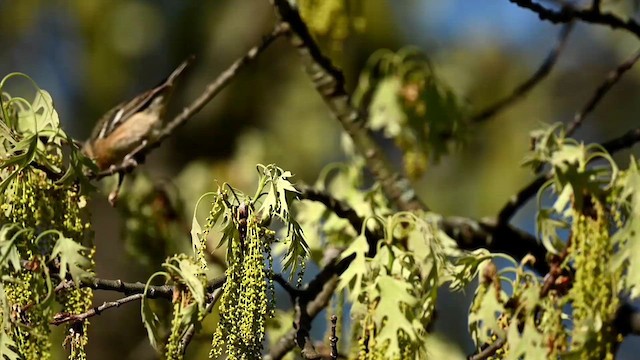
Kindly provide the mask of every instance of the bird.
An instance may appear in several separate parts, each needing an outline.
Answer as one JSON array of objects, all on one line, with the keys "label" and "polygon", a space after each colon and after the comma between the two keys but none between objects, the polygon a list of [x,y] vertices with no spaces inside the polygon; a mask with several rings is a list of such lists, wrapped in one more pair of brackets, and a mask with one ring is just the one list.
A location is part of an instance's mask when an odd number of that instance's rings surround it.
[{"label": "bird", "polygon": [[100,171],[107,170],[128,161],[133,161],[133,156],[152,142],[156,140],[165,126],[165,120],[166,110],[177,80],[183,73],[192,60],[192,56],[179,65],[167,78],[151,89],[144,92],[127,101],[122,102],[105,113],[97,123],[83,147],[84,154],[95,162]]},{"label": "bird", "polygon": [[119,180],[116,188],[109,196],[109,202],[114,205],[121,185],[124,178],[124,172],[117,170],[119,166],[128,165],[136,165],[135,155],[148,146],[158,140],[166,124],[166,110],[177,80],[192,61],[193,55],[180,64],[167,78],[151,89],[144,92],[127,101],[122,102],[105,113],[98,121],[89,137],[85,142],[81,151],[96,164],[100,172],[108,171],[112,174],[119,173]]}]

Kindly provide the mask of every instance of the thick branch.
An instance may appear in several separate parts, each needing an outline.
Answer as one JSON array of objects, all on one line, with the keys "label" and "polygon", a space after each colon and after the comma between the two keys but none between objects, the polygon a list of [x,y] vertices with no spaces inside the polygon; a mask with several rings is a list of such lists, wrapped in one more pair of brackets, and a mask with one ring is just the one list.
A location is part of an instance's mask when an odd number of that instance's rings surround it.
[{"label": "thick branch", "polygon": [[519,260],[530,254],[534,256],[536,260],[532,267],[540,274],[545,274],[549,271],[549,267],[546,261],[546,250],[542,244],[533,235],[512,226],[499,226],[497,222],[490,220],[486,220],[478,221],[473,219],[461,217],[447,217],[442,219],[441,224],[442,230],[449,236],[456,241],[458,245],[461,249],[472,250],[480,248],[484,248],[492,252],[503,253],[507,254],[518,260]]},{"label": "thick branch", "polygon": [[557,61],[564,48],[573,27],[573,23],[571,22],[562,27],[556,43],[543,62],[533,75],[519,86],[515,88],[509,96],[500,100],[474,115],[468,120],[474,123],[482,122],[489,119],[518,100],[521,99],[548,75]]},{"label": "thick branch", "polygon": [[[485,248],[493,252],[500,252],[508,254],[517,259],[521,259],[528,254],[533,255],[537,260],[534,268],[542,274],[546,274],[549,270],[545,260],[546,250],[533,235],[511,226],[498,226],[498,223],[490,220],[480,221],[462,217],[446,217],[441,220],[439,226],[446,234],[456,241],[460,249],[473,250],[480,248]],[[358,233],[361,229],[362,220],[358,215],[347,203],[334,198],[328,193],[307,187],[301,187],[300,198],[320,202],[337,215],[348,220]],[[375,239],[381,239],[380,235],[372,234]]]},{"label": "thick branch", "polygon": [[612,154],[616,152],[630,147],[634,145],[638,142],[640,142],[640,128],[630,130],[626,133],[621,136],[602,143],[602,145],[608,152]]},{"label": "thick branch", "polygon": [[380,183],[386,195],[399,209],[409,211],[421,209],[426,209],[426,205],[420,201],[407,179],[393,169],[379,145],[375,142],[365,126],[365,119],[351,104],[350,96],[345,90],[343,73],[332,64],[330,60],[324,56],[312,37],[296,9],[291,4],[288,0],[271,0],[281,21],[291,27],[288,36],[291,43],[298,51],[303,61],[305,69],[328,108],[350,136],[359,152],[364,156],[369,169]]},{"label": "thick branch", "polygon": [[554,23],[567,23],[577,19],[589,23],[609,26],[614,29],[624,29],[640,38],[640,24],[635,21],[631,18],[627,19],[620,18],[610,13],[602,13],[598,6],[585,9],[578,9],[571,7],[564,7],[560,10],[555,10],[549,9],[531,0],[508,0],[518,6],[535,12],[541,20],[545,20]]}]

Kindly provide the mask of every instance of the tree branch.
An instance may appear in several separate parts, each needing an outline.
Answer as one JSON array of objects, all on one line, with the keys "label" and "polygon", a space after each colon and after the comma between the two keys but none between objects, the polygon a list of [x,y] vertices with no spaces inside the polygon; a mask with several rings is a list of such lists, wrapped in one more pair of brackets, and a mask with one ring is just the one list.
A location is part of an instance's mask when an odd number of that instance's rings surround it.
[{"label": "tree branch", "polygon": [[567,23],[577,19],[587,23],[603,25],[609,26],[613,29],[622,29],[631,33],[640,38],[640,24],[635,21],[631,18],[625,20],[610,13],[602,13],[597,5],[586,9],[578,9],[566,6],[559,10],[555,10],[549,9],[531,0],[508,0],[512,3],[518,6],[532,11],[537,14],[540,19],[556,23]]},{"label": "tree branch", "polygon": [[[94,290],[102,290],[119,292],[126,295],[141,294],[145,291],[146,284],[141,282],[132,283],[123,281],[119,279],[115,280],[96,278],[88,278],[82,280],[80,287],[85,288],[90,288]],[[147,289],[146,297],[151,298],[162,298],[171,299],[173,294],[173,287],[169,285],[150,285]],[[207,285],[207,291],[211,292],[223,286],[226,278],[224,275],[210,280]],[[55,289],[56,292],[76,286],[72,280],[67,279],[62,281]]]},{"label": "tree branch", "polygon": [[[277,25],[271,33],[265,36],[259,44],[253,47],[243,56],[235,61],[212,82],[208,84],[203,93],[166,125],[156,141],[141,149],[137,153],[132,155],[136,158],[142,158],[152,150],[160,145],[163,140],[172,135],[177,128],[183,125],[196,114],[219,93],[233,80],[246,65],[255,59],[276,39],[286,31],[285,27],[281,25]],[[95,179],[100,179],[120,172],[125,173],[132,171],[138,165],[138,161],[126,161],[113,168],[99,173],[94,176]]]},{"label": "tree branch", "polygon": [[640,128],[636,128],[630,130],[621,136],[602,143],[602,145],[608,152],[612,154],[619,151],[630,147],[640,141]]},{"label": "tree branch", "polygon": [[298,297],[302,295],[303,291],[293,286],[280,274],[274,274],[273,276],[273,280],[279,284],[291,298],[293,300]]},{"label": "tree branch", "polygon": [[299,291],[292,299],[295,305],[296,313],[296,318],[294,324],[294,328],[284,335],[276,345],[272,347],[266,359],[274,360],[281,359],[297,345],[302,349],[302,354],[305,359],[315,359],[320,356],[313,346],[309,333],[313,319],[327,306],[338,284],[338,276],[342,274],[348,267],[354,257],[353,255],[338,261],[339,255],[328,261],[328,263],[307,286],[304,290]]},{"label": "tree branch", "polygon": [[487,359],[492,356],[500,349],[506,345],[506,338],[499,338],[491,344],[486,347],[479,352],[475,354],[468,356],[466,360],[483,360]]},{"label": "tree branch", "polygon": [[285,335],[281,339],[271,350],[269,354],[265,359],[278,360],[282,358],[297,345],[302,349],[302,356],[306,359],[318,359],[321,357],[313,347],[310,337],[309,332],[312,320],[327,306],[338,284],[338,278],[334,274],[328,281],[323,283],[320,291],[309,301],[298,301],[297,309],[299,313],[296,320],[295,328],[291,330]]},{"label": "tree branch", "polygon": [[545,174],[537,177],[527,185],[517,192],[519,193],[512,196],[499,212],[497,219],[498,224],[503,225],[507,225],[515,214],[531,197],[535,196],[544,183],[551,178],[551,174]]},{"label": "tree branch", "polygon": [[502,99],[473,115],[468,121],[472,123],[478,123],[489,119],[494,116],[499,112],[521,99],[548,75],[556,63],[566,44],[569,36],[573,27],[573,22],[570,22],[563,26],[558,36],[556,43],[543,62],[533,75],[519,86],[515,88],[510,95]]},{"label": "tree branch", "polygon": [[[444,217],[438,225],[446,234],[456,241],[459,247],[466,250],[474,250],[480,248],[485,248],[493,252],[500,252],[508,254],[517,259],[521,259],[529,253],[537,259],[534,268],[542,274],[546,274],[549,269],[545,260],[546,250],[533,235],[511,226],[501,226],[495,221],[487,220],[479,221],[462,217]],[[300,187],[300,198],[320,202],[339,217],[347,219],[358,233],[361,229],[362,219],[348,204],[335,198],[325,192],[307,187]],[[372,239],[375,239],[374,247],[379,239],[383,237],[379,234],[371,233]]]},{"label": "tree branch", "polygon": [[365,159],[368,168],[380,183],[385,194],[395,206],[401,210],[410,211],[428,208],[418,197],[408,180],[392,168],[380,147],[374,140],[365,126],[365,118],[351,104],[350,95],[346,92],[344,84],[344,77],[341,71],[332,64],[330,59],[324,56],[297,11],[288,0],[270,0],[273,5],[280,20],[289,26],[290,30],[287,35],[291,43],[297,50],[302,59],[307,73],[313,82],[318,92],[333,115],[341,124],[353,141],[356,148]]},{"label": "tree branch", "polygon": [[504,253],[509,255],[518,260],[522,259],[529,254],[535,257],[536,261],[531,267],[540,274],[545,274],[550,270],[546,260],[546,256],[547,252],[543,245],[532,235],[515,227],[508,225],[506,226],[500,225],[495,221],[487,219],[480,221],[463,217],[446,217],[441,220],[440,228],[449,236],[454,239],[461,249],[470,250],[484,248],[492,252]]},{"label": "tree branch", "polygon": [[[302,185],[297,187],[301,192],[301,198],[306,200],[320,202],[328,209],[332,211],[335,215],[348,221],[356,232],[359,234],[363,227],[363,219],[358,215],[356,211],[347,204],[333,197],[326,192],[304,185]],[[380,231],[373,231],[368,228],[365,228],[365,237],[369,246],[368,256],[374,256],[378,240],[384,238],[384,234]]]},{"label": "tree branch", "polygon": [[49,323],[56,326],[66,322],[77,323],[83,321],[88,318],[96,315],[100,315],[104,310],[115,307],[143,298],[143,294],[134,294],[118,300],[109,302],[104,302],[101,306],[94,307],[87,311],[83,313],[79,314],[73,314],[66,312],[62,312],[54,315],[53,320]]},{"label": "tree branch", "polygon": [[631,69],[640,58],[640,49],[633,56],[621,64],[613,70],[609,72],[605,80],[596,90],[592,96],[584,106],[580,112],[576,113],[572,122],[567,127],[566,136],[569,137],[580,127],[585,117],[589,115],[595,108],[601,100],[629,69]]}]

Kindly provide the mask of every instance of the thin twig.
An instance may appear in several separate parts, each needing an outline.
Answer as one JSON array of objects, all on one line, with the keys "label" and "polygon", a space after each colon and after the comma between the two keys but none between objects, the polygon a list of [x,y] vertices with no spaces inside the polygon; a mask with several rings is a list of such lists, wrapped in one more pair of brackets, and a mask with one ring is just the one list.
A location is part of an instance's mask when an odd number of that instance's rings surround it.
[{"label": "thin twig", "polygon": [[307,303],[303,311],[304,315],[299,323],[296,323],[296,327],[285,334],[276,345],[272,347],[269,354],[265,359],[274,360],[278,360],[282,358],[297,345],[302,349],[302,355],[307,359],[314,358],[317,354],[310,340],[309,333],[311,321],[327,306],[338,284],[338,280],[336,276],[332,276],[328,282],[324,283],[322,291],[317,294],[313,300]]},{"label": "thin twig", "polygon": [[334,314],[333,314],[330,319],[331,323],[331,335],[329,339],[330,343],[330,347],[331,351],[330,355],[332,360],[337,360],[339,355],[338,348],[338,340],[339,340],[336,334],[337,321],[338,317]]},{"label": "thin twig", "polygon": [[[183,125],[191,118],[195,115],[219,93],[239,74],[243,67],[259,56],[271,43],[285,32],[286,27],[278,24],[271,33],[265,36],[259,44],[251,48],[245,55],[238,59],[233,63],[212,82],[207,86],[200,96],[193,101],[190,105],[186,107],[173,119],[169,122],[155,141],[147,146],[139,150],[133,157],[137,158],[142,157],[159,145],[163,140],[172,135],[177,128]],[[94,179],[100,179],[118,173],[126,173],[131,171],[138,165],[138,161],[126,161],[117,166],[94,175]]]},{"label": "thin twig", "polygon": [[[187,347],[193,338],[197,330],[195,324],[191,324],[180,341],[180,348],[183,355],[186,354]],[[219,288],[215,290],[210,296],[210,300],[205,309],[206,313],[210,314],[218,300],[222,295],[222,290],[223,289]]]},{"label": "thin twig", "polygon": [[339,255],[330,260],[326,266],[325,266],[299,295],[294,301],[296,312],[296,319],[294,323],[294,328],[285,334],[270,350],[269,354],[264,359],[277,360],[282,358],[297,345],[302,349],[302,356],[306,359],[310,359],[317,358],[319,355],[313,346],[309,333],[313,319],[327,306],[338,284],[338,276],[342,274],[353,260],[354,256],[347,257],[338,261]]},{"label": "thin twig", "polygon": [[88,318],[96,315],[100,315],[104,310],[115,307],[143,298],[143,294],[134,294],[118,300],[109,302],[105,302],[101,305],[93,308],[83,313],[79,314],[74,314],[63,312],[54,315],[53,319],[49,324],[55,325],[59,325],[68,322],[75,323],[83,321]]},{"label": "thin twig", "polygon": [[599,8],[590,7],[592,8],[579,9],[566,6],[559,10],[555,10],[549,9],[538,3],[532,0],[507,0],[520,7],[527,9],[536,13],[541,20],[545,20],[554,23],[567,23],[577,19],[587,23],[605,25],[615,29],[624,29],[640,38],[640,24],[631,18],[623,19],[611,13],[602,13]]},{"label": "thin twig", "polygon": [[[146,284],[141,282],[130,283],[118,279],[114,280],[97,278],[86,278],[81,281],[80,287],[87,287],[96,290],[114,291],[128,295],[139,294],[144,293]],[[162,298],[171,299],[173,294],[173,287],[169,285],[151,285],[147,287],[146,297],[151,298]],[[225,275],[212,279],[208,283],[207,290],[210,292],[223,286],[226,278]],[[59,284],[55,289],[56,292],[75,287],[74,281],[66,279]]]},{"label": "thin twig", "polygon": [[580,112],[576,113],[572,122],[567,127],[566,136],[569,137],[580,127],[585,117],[589,115],[595,108],[601,100],[628,70],[631,69],[640,58],[640,49],[633,56],[621,64],[613,70],[609,72],[605,80],[596,90],[590,99],[584,106]]},{"label": "thin twig", "polygon": [[562,27],[555,44],[547,56],[544,61],[531,77],[514,89],[512,93],[508,96],[487,107],[471,117],[469,121],[473,123],[478,123],[489,119],[518,100],[521,99],[547,76],[555,65],[567,42],[567,40],[573,28],[573,21]]},{"label": "thin twig", "polygon": [[500,349],[506,344],[506,338],[498,338],[496,341],[479,352],[475,354],[468,356],[466,360],[483,360],[487,359],[492,356]]},{"label": "thin twig", "polygon": [[346,91],[343,73],[332,64],[331,60],[324,56],[295,7],[287,0],[270,0],[273,5],[280,20],[291,28],[287,35],[291,44],[296,48],[303,62],[307,73],[333,116],[340,122],[344,129],[351,138],[356,148],[365,159],[368,168],[379,182],[385,194],[398,209],[408,211],[427,210],[427,206],[420,200],[408,180],[392,167],[381,148],[375,141],[365,126],[365,118],[351,104],[350,94]]}]

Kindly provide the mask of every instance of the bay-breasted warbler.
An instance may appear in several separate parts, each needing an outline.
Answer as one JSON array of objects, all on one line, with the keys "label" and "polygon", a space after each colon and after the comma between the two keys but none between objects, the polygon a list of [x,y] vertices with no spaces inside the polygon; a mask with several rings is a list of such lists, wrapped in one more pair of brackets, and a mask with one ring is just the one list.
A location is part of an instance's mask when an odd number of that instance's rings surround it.
[{"label": "bay-breasted warbler", "polygon": [[100,171],[107,170],[116,166],[129,159],[149,144],[156,140],[164,128],[166,121],[165,117],[168,102],[172,94],[177,78],[181,75],[193,58],[188,58],[171,73],[168,78],[153,88],[127,101],[121,103],[107,112],[97,123],[88,139],[83,146],[83,152],[90,158],[95,161]]}]

